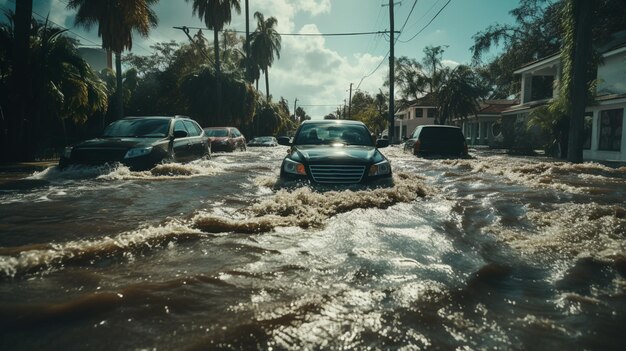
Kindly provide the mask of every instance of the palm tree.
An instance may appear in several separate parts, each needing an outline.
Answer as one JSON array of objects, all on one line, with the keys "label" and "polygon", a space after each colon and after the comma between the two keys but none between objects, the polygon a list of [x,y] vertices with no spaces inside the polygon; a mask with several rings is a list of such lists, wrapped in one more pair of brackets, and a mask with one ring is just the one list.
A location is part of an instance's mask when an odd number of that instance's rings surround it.
[{"label": "palm tree", "polygon": [[214,45],[215,67],[216,75],[219,80],[220,72],[219,37],[219,31],[223,30],[224,26],[230,23],[232,18],[232,9],[234,9],[238,15],[241,11],[240,0],[184,0],[187,2],[192,1],[193,14],[198,16],[202,20],[203,20],[208,29],[214,30]]},{"label": "palm tree", "polygon": [[437,94],[438,114],[440,124],[445,124],[449,118],[458,117],[462,118],[476,113],[478,106],[478,100],[482,98],[486,93],[487,89],[481,86],[480,81],[474,71],[468,66],[461,65],[450,71],[450,72],[440,84]]},{"label": "palm tree", "polygon": [[75,24],[89,29],[96,24],[98,25],[98,36],[102,38],[102,47],[115,53],[116,59],[117,99],[117,118],[121,118],[123,114],[123,84],[121,62],[121,54],[125,49],[132,50],[132,32],[135,31],[144,37],[148,37],[150,28],[157,26],[157,16],[150,6],[156,4],[159,0],[69,0],[67,8],[77,10]]},{"label": "palm tree", "polygon": [[275,17],[271,17],[266,20],[261,12],[255,12],[254,16],[257,20],[257,28],[254,33],[251,34],[251,52],[254,59],[260,68],[264,72],[266,84],[266,98],[269,102],[270,97],[269,92],[269,85],[268,70],[271,66],[274,60],[274,53],[279,60],[280,59],[281,41],[281,36],[276,30],[277,20]]}]

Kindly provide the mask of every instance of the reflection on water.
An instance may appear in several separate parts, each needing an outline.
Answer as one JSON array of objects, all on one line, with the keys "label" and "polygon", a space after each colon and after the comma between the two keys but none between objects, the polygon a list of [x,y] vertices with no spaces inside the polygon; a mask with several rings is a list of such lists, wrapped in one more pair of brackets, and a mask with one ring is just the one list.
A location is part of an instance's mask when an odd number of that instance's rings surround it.
[{"label": "reflection on water", "polygon": [[0,191],[0,350],[39,349],[329,349],[619,349],[626,318],[626,168],[613,168],[591,163],[575,165],[545,159],[482,155],[466,160],[423,160],[404,153],[397,147],[383,149],[394,167],[394,185],[374,188],[323,189],[307,186],[278,188],[276,182],[284,147],[275,147],[225,154],[183,165],[161,165],[147,172],[131,172],[124,166],[71,168],[62,172],[52,166]]}]

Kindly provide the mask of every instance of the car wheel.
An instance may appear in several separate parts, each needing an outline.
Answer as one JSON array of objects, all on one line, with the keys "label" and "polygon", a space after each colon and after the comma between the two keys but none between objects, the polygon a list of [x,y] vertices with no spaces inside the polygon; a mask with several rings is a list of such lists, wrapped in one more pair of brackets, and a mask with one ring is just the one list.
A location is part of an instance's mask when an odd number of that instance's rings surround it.
[{"label": "car wheel", "polygon": [[246,151],[247,148],[245,143],[242,143],[240,147],[241,152],[242,151]]}]

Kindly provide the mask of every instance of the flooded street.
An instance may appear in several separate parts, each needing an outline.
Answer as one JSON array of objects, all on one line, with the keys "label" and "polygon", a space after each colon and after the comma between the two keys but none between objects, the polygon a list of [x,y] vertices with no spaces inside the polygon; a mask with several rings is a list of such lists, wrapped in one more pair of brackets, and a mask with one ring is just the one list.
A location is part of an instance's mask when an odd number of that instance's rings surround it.
[{"label": "flooded street", "polygon": [[626,167],[614,168],[592,163],[573,165],[540,158],[519,158],[473,151],[474,159],[452,160],[425,160],[403,153],[399,147],[380,149],[393,163],[394,187],[373,189],[344,189],[278,188],[276,182],[285,147],[249,148],[247,152],[218,153],[211,159],[184,165],[163,165],[147,172],[131,172],[126,168],[74,168],[61,172],[55,166],[27,177],[21,190],[0,189],[0,350],[57,350],[352,349],[511,349],[622,349],[626,320]]}]

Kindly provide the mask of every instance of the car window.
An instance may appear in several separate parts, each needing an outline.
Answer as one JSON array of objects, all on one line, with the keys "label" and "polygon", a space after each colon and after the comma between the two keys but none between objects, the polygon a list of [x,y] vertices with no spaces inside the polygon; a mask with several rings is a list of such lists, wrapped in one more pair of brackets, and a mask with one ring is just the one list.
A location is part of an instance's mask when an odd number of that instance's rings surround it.
[{"label": "car window", "polygon": [[228,135],[228,130],[223,128],[217,129],[212,129],[208,128],[203,131],[205,131],[205,135],[211,137],[227,137]]},{"label": "car window", "polygon": [[201,135],[201,131],[202,131],[194,122],[187,120],[185,120],[184,123],[188,132],[190,136],[197,136]]},{"label": "car window", "polygon": [[315,145],[339,143],[350,145],[358,145],[373,146],[372,140],[366,127],[358,124],[339,124],[330,123],[326,124],[306,124],[301,127],[294,144],[299,145],[303,145],[310,144]]},{"label": "car window", "polygon": [[434,139],[443,140],[448,140],[463,139],[463,136],[459,128],[434,127],[433,127],[431,128],[422,128],[419,138],[423,140],[436,140]]},{"label": "car window", "polygon": [[174,127],[174,133],[176,133],[178,131],[183,131],[189,134],[189,131],[186,129],[184,124],[183,121],[179,121],[181,120],[177,121],[176,120]]},{"label": "car window", "polygon": [[164,137],[168,135],[170,119],[163,119],[149,118],[147,119],[124,119],[116,121],[107,126],[103,133],[103,137],[143,137],[147,138],[154,137]]},{"label": "car window", "polygon": [[233,137],[237,137],[241,136],[241,134],[238,129],[234,128],[232,128],[231,131],[233,135]]}]

